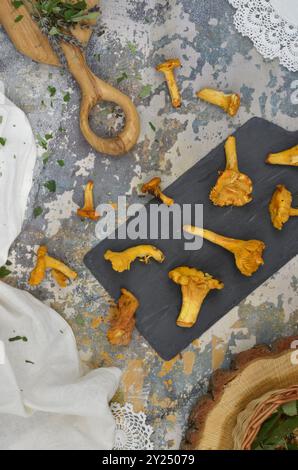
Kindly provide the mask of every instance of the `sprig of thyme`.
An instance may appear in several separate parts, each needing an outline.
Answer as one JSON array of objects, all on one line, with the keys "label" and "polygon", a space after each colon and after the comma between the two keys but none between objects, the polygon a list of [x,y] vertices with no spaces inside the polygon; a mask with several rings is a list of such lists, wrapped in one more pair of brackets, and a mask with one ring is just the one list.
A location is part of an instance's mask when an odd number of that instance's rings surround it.
[{"label": "sprig of thyme", "polygon": [[96,6],[92,8],[89,8],[85,0],[24,0],[25,5],[27,3],[31,5],[32,17],[37,23],[42,33],[48,36],[55,50],[58,51],[60,47],[59,44],[61,40],[83,49],[83,44],[71,35],[71,29],[79,23],[81,27],[90,28],[90,24],[85,22],[97,19],[99,15],[99,8]]}]

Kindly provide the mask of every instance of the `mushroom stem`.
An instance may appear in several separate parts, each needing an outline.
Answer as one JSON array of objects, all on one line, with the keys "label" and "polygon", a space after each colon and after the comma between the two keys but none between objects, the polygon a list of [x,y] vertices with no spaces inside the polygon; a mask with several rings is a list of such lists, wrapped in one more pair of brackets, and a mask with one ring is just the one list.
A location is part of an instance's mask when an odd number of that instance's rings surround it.
[{"label": "mushroom stem", "polygon": [[71,279],[76,279],[77,277],[77,273],[60,261],[53,258],[49,256],[46,256],[45,259],[46,267],[49,268],[56,270],[62,273],[66,276]]},{"label": "mushroom stem", "polygon": [[41,246],[38,248],[37,255],[37,260],[35,268],[32,271],[29,280],[29,285],[33,286],[38,285],[39,285],[44,278],[46,270],[46,257],[47,251],[48,251],[46,246]]},{"label": "mushroom stem", "polygon": [[226,162],[226,170],[233,170],[238,172],[239,171],[238,166],[238,161],[236,143],[236,139],[234,136],[230,136],[227,140],[225,144]]},{"label": "mushroom stem", "polygon": [[93,181],[88,181],[88,182],[85,189],[84,196],[84,204],[83,208],[79,208],[77,211],[77,214],[79,217],[88,218],[92,220],[97,221],[100,217],[100,215],[96,212],[94,208],[93,193],[93,189],[94,185]]},{"label": "mushroom stem", "polygon": [[169,92],[171,97],[172,105],[176,108],[181,106],[181,98],[179,89],[176,80],[174,73],[174,69],[181,66],[180,59],[170,59],[165,62],[157,66],[156,70],[163,73],[168,86]]},{"label": "mushroom stem", "polygon": [[201,228],[188,225],[185,225],[183,228],[184,231],[191,234],[202,237],[203,238],[226,249],[231,252],[234,252],[232,248],[233,243],[235,243],[235,239],[228,238],[221,235],[215,233],[209,230]]},{"label": "mushroom stem", "polygon": [[277,153],[273,153],[269,154],[266,160],[266,163],[274,164],[279,165],[283,165],[298,166],[298,145],[284,151]]},{"label": "mushroom stem", "polygon": [[176,322],[177,326],[189,328],[195,324],[197,320],[198,314],[207,295],[209,290],[203,287],[200,290],[195,283],[190,281],[188,285],[184,286],[184,285],[181,286],[182,298],[182,305],[181,310]]},{"label": "mushroom stem", "polygon": [[298,216],[298,208],[291,208],[290,211],[290,216]]},{"label": "mushroom stem", "polygon": [[160,186],[161,179],[158,177],[154,177],[156,178],[153,178],[148,182],[142,185],[141,191],[144,193],[148,193],[153,194],[156,198],[160,199],[163,203],[169,206],[173,205],[175,201],[171,198],[167,196],[161,191]]},{"label": "mushroom stem", "polygon": [[159,189],[157,189],[154,194],[155,196],[156,197],[160,199],[163,203],[169,206],[173,205],[174,204],[174,200],[171,198],[167,196]]}]

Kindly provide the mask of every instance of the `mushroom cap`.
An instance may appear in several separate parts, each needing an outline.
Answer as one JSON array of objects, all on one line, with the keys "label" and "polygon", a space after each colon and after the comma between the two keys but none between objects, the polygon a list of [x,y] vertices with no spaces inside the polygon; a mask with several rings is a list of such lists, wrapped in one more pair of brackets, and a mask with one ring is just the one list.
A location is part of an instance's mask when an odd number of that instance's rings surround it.
[{"label": "mushroom cap", "polygon": [[253,185],[251,179],[246,175],[237,171],[233,170],[225,170],[219,177],[215,186],[211,191],[210,196],[211,201],[216,205],[221,207],[226,206],[242,206],[248,203],[252,200],[251,194],[253,190]]},{"label": "mushroom cap", "polygon": [[157,177],[155,177],[146,183],[144,183],[141,189],[142,192],[144,193],[151,192],[157,189],[159,186],[161,182],[161,178]]},{"label": "mushroom cap", "polygon": [[156,70],[160,72],[165,72],[169,71],[178,67],[181,67],[181,63],[179,59],[169,59],[164,62],[158,65],[157,64]]},{"label": "mushroom cap", "polygon": [[248,241],[235,241],[235,247],[234,252],[236,264],[238,268],[242,274],[249,277],[253,274],[258,270],[260,266],[264,264],[263,256],[263,252],[266,247],[265,243],[259,240],[250,240]]},{"label": "mushroom cap", "polygon": [[174,282],[179,285],[184,286],[188,285],[190,281],[192,281],[197,284],[200,285],[204,284],[208,284],[209,288],[214,288],[221,289],[225,286],[221,282],[215,279],[210,275],[198,270],[195,268],[190,268],[185,266],[181,266],[174,269],[169,272],[169,278]]},{"label": "mushroom cap", "polygon": [[288,221],[290,217],[290,213],[292,202],[292,196],[291,192],[287,190],[287,188],[283,185],[278,185],[273,195],[269,206],[269,210],[273,226],[280,231],[282,229],[284,224]]}]

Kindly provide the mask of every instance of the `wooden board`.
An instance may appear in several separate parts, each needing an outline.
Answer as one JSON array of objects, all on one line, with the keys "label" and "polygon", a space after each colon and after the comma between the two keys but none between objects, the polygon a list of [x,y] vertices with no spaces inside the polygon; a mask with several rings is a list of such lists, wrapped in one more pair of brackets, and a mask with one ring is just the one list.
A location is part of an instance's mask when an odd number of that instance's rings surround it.
[{"label": "wooden board", "polygon": [[[235,133],[237,140],[240,170],[250,176],[254,183],[254,201],[243,208],[216,208],[209,200],[210,188],[215,184],[219,170],[225,168],[224,142],[184,174],[166,190],[166,194],[174,198],[176,203],[183,204],[189,203],[193,204],[204,203],[204,226],[221,234],[241,239],[259,239],[265,241],[267,248],[264,255],[265,265],[251,278],[244,277],[236,268],[233,255],[225,250],[206,241],[199,251],[184,251],[184,240],[145,240],[160,248],[166,254],[166,261],[162,265],[152,262],[147,266],[136,261],[132,266],[131,270],[120,274],[113,271],[110,263],[104,260],[103,255],[107,249],[120,251],[134,245],[144,243],[144,241],[118,240],[104,240],[85,256],[85,264],[103,286],[116,300],[119,296],[121,286],[131,290],[140,301],[140,307],[137,313],[137,328],[163,359],[169,360],[182,350],[192,341],[203,333],[298,253],[298,218],[293,217],[280,232],[273,228],[268,211],[268,203],[277,184],[284,184],[293,192],[294,198],[293,205],[298,206],[298,168],[265,165],[266,155],[271,152],[281,151],[298,143],[298,132],[288,132],[279,127],[260,118],[254,118],[249,121]],[[176,326],[176,319],[180,311],[181,301],[180,287],[168,279],[168,271],[180,265],[193,266],[211,274],[224,282],[225,288],[220,291],[212,291],[204,303],[198,320],[194,328],[184,329]]]}]

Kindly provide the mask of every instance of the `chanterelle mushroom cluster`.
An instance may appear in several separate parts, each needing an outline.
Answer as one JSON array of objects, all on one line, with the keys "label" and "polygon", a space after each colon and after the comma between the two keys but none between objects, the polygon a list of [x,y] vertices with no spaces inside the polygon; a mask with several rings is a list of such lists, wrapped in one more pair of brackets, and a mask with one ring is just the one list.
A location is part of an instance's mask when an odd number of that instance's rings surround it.
[{"label": "chanterelle mushroom cluster", "polygon": [[68,278],[69,279],[73,280],[77,278],[77,273],[60,261],[54,258],[50,257],[47,253],[48,251],[46,246],[40,246],[37,252],[37,258],[36,265],[31,274],[29,280],[29,285],[34,286],[39,285],[43,280],[46,274],[46,270],[50,269],[53,277],[58,283],[62,287],[66,287]]},{"label": "chanterelle mushroom cluster", "polygon": [[[177,321],[177,326],[189,328],[196,323],[202,304],[210,291],[223,289],[224,283],[197,269],[184,266],[179,266],[169,272],[168,276],[172,281],[181,286],[182,298],[182,306]],[[225,143],[226,167],[220,174],[215,185],[211,190],[209,197],[213,204],[220,207],[231,206],[243,207],[252,201],[253,183],[249,176],[239,171],[237,150],[235,137],[230,136]],[[237,268],[245,276],[251,277],[264,264],[263,253],[266,247],[265,243],[261,240],[243,240],[227,237],[202,228],[185,225],[184,230],[190,234],[199,236],[227,250],[233,254]],[[114,252],[108,249],[103,258],[111,262],[113,270],[120,272],[130,269],[131,263],[138,259],[146,264],[152,258],[160,263],[164,262],[164,254],[158,249],[151,245],[140,245],[129,248],[122,252]],[[281,229],[291,216],[298,216],[298,209],[292,208],[292,195],[284,185],[278,185],[273,195],[269,208],[272,222],[275,228]],[[231,117],[236,116],[241,103],[240,95],[234,93],[227,94],[221,91],[203,87],[197,94],[198,98],[221,108]],[[156,67],[157,71],[163,72],[168,85],[173,107],[179,107],[181,103],[181,97],[174,74],[174,69],[181,66],[179,59],[169,59]],[[129,333],[134,325],[134,312],[138,306],[138,300],[128,291],[122,290],[122,295],[118,307],[118,323],[127,322]],[[298,166],[298,145],[290,149],[277,153],[268,155],[266,162],[272,164]],[[175,201],[163,193],[160,186],[161,182],[160,177],[155,177],[141,186],[142,193],[150,193],[170,207]],[[113,344],[124,344],[125,329],[117,331],[116,325],[110,330],[108,337]],[[127,308],[121,308],[122,302]]]}]

